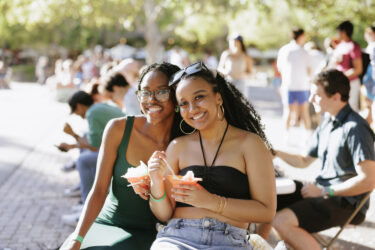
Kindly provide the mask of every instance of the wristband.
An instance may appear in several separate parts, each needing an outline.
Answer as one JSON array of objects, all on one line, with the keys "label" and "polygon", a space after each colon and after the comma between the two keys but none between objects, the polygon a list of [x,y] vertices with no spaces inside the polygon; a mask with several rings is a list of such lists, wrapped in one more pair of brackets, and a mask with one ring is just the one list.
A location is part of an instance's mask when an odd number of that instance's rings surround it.
[{"label": "wristband", "polygon": [[152,200],[156,202],[160,202],[164,200],[166,196],[166,189],[163,195],[160,199],[156,199],[152,194],[150,191],[150,196]]},{"label": "wristband", "polygon": [[330,187],[328,187],[329,195],[331,197],[335,196],[334,195],[334,190]]},{"label": "wristband", "polygon": [[82,244],[84,237],[83,237],[79,235],[78,234],[74,240],[80,242]]},{"label": "wristband", "polygon": [[334,190],[329,186],[325,186],[321,189],[323,189],[323,196],[324,198],[333,197],[334,195]]}]

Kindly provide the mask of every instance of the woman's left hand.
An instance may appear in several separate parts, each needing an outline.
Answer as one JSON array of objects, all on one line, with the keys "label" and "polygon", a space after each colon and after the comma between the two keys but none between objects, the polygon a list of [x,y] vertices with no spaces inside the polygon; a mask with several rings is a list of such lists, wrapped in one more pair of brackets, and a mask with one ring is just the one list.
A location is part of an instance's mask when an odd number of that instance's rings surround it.
[{"label": "woman's left hand", "polygon": [[215,202],[215,198],[213,194],[209,193],[208,191],[198,184],[193,185],[187,184],[180,184],[177,188],[173,188],[172,191],[172,198],[173,198],[178,202],[180,202],[188,204],[198,208],[209,208],[208,204],[212,203],[210,202]]}]

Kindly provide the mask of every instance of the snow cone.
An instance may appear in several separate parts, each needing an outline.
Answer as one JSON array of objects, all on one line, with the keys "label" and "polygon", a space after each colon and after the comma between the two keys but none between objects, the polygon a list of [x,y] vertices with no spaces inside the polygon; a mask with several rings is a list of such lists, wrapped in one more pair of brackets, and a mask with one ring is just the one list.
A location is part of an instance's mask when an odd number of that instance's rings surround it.
[{"label": "snow cone", "polygon": [[178,185],[185,185],[183,184],[191,185],[195,185],[199,187],[200,185],[196,182],[201,181],[202,181],[202,178],[196,178],[195,179],[194,174],[192,171],[188,171],[184,176],[179,175],[173,176],[174,175],[169,175],[167,176],[168,180],[173,186],[173,188],[178,188]]},{"label": "snow cone", "polygon": [[130,184],[127,186],[133,186],[134,192],[138,193],[142,191],[136,186],[138,185],[146,189],[149,189],[150,182],[150,178],[148,174],[148,169],[146,164],[141,161],[140,160],[140,165],[136,167],[134,167],[128,168],[128,170],[125,175],[121,176],[122,177],[126,179]]}]

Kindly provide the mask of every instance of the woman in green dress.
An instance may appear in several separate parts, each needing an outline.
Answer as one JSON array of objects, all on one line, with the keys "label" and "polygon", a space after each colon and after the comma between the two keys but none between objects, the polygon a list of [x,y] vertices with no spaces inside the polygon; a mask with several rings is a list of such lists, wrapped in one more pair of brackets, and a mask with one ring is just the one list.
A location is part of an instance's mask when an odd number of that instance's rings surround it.
[{"label": "woman in green dress", "polygon": [[156,236],[155,218],[150,210],[148,201],[149,197],[148,190],[144,190],[136,195],[132,187],[126,187],[129,183],[120,177],[126,173],[128,168],[138,166],[140,161],[147,162],[154,151],[165,150],[171,140],[181,135],[179,130],[180,114],[175,112],[175,102],[174,91],[168,86],[169,78],[180,69],[176,66],[168,63],[154,64],[145,69],[140,77],[137,95],[143,114],[142,116],[131,116],[115,119],[109,122],[105,130],[99,154],[96,177],[93,187],[87,199],[77,226],[74,232],[65,242],[61,249],[135,249],[139,250],[149,249]]}]

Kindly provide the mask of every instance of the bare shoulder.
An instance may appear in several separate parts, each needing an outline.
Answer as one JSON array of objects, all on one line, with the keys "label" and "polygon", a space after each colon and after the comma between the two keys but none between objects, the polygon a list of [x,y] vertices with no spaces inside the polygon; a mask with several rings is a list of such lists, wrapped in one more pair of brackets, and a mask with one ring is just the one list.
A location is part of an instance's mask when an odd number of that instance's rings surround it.
[{"label": "bare shoulder", "polygon": [[167,155],[169,154],[178,155],[182,152],[186,151],[187,148],[189,148],[189,144],[195,140],[196,140],[196,137],[195,132],[194,134],[178,137],[172,140],[169,144],[167,150]]},{"label": "bare shoulder", "polygon": [[109,121],[107,125],[107,129],[111,131],[112,133],[116,133],[121,131],[123,132],[126,125],[126,117],[122,117],[120,118],[116,118]]},{"label": "bare shoulder", "polygon": [[124,131],[126,124],[126,120],[125,116],[120,118],[116,118],[109,121],[106,126],[104,131],[102,144],[105,148],[110,147],[114,147],[119,145],[122,139],[124,132]]},{"label": "bare shoulder", "polygon": [[260,136],[252,132],[251,132],[235,127],[232,126],[232,131],[233,131],[232,135],[234,139],[238,141],[238,143],[241,147],[247,151],[250,149],[261,147],[265,147],[265,143],[264,142]]}]

